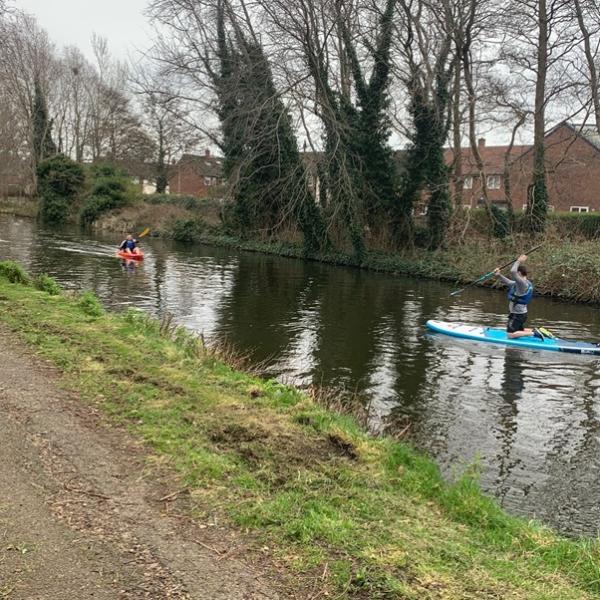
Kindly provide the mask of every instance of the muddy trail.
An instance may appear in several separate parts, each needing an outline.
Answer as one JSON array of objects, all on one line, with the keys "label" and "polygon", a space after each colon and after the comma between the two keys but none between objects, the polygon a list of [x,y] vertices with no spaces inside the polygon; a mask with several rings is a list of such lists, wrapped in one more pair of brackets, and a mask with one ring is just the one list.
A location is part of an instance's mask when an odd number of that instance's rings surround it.
[{"label": "muddy trail", "polygon": [[201,521],[191,520],[189,503],[175,477],[147,460],[147,451],[124,431],[109,425],[100,413],[61,389],[57,372],[12,341],[7,331],[0,327],[0,600],[103,600],[128,599],[278,600],[307,597],[290,590],[291,580],[257,550],[243,536],[211,518]]}]

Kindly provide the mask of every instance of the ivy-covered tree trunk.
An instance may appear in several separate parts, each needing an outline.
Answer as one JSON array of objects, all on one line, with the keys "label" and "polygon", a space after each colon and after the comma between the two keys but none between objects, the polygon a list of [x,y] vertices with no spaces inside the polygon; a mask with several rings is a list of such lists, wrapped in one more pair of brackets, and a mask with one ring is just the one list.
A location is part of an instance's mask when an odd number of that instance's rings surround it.
[{"label": "ivy-covered tree trunk", "polygon": [[433,250],[443,244],[451,213],[449,186],[449,170],[444,161],[444,147],[449,125],[445,117],[448,98],[448,78],[438,77],[436,102],[431,101],[415,79],[409,87],[411,91],[411,99],[409,110],[413,120],[413,131],[412,142],[407,154],[406,169],[403,177],[402,194],[396,211],[397,242],[405,245],[414,243],[413,214],[415,205],[421,202],[427,204],[428,244]]},{"label": "ivy-covered tree trunk", "polygon": [[393,152],[389,144],[390,131],[388,90],[391,65],[391,48],[394,17],[397,0],[387,0],[379,24],[379,29],[374,47],[370,49],[373,59],[373,67],[370,77],[366,78],[353,41],[344,21],[340,19],[340,27],[343,34],[345,49],[351,67],[358,104],[357,109],[351,108],[349,101],[342,98],[342,105],[348,104],[346,124],[349,133],[349,150],[355,170],[353,175],[361,195],[361,208],[366,221],[370,227],[375,226],[393,206],[397,200],[399,182]]},{"label": "ivy-covered tree trunk", "polygon": [[159,194],[165,194],[168,183],[168,166],[166,162],[166,158],[164,134],[162,123],[160,123],[158,129],[158,152],[156,170],[156,192]]},{"label": "ivy-covered tree trunk", "polygon": [[443,245],[452,210],[449,191],[449,169],[444,163],[443,141],[439,140],[435,143],[430,154],[431,165],[427,168],[427,177],[430,194],[427,213],[427,219],[429,234],[429,248],[436,249]]},{"label": "ivy-covered tree trunk", "polygon": [[548,64],[548,12],[546,0],[538,0],[538,21],[537,71],[536,82],[534,125],[533,173],[528,196],[528,203],[526,224],[530,232],[535,233],[544,231],[546,225],[548,206],[548,193],[546,177],[545,152],[545,119],[546,97],[546,80]]},{"label": "ivy-covered tree trunk", "polygon": [[33,156],[36,169],[42,161],[57,154],[57,150],[52,138],[52,122],[49,118],[46,100],[40,81],[37,77],[34,82],[34,99],[32,120],[33,138]]},{"label": "ivy-covered tree trunk", "polygon": [[290,116],[275,87],[270,65],[258,41],[247,39],[233,21],[232,39],[227,35],[225,7],[219,2],[217,13],[218,55],[220,70],[216,82],[219,100],[219,114],[223,135],[222,149],[225,156],[224,171],[230,182],[234,200],[235,221],[242,236],[252,229],[273,232],[283,225],[295,222],[303,233],[305,253],[315,254],[328,244],[325,223],[308,184],[307,174],[299,152]]}]

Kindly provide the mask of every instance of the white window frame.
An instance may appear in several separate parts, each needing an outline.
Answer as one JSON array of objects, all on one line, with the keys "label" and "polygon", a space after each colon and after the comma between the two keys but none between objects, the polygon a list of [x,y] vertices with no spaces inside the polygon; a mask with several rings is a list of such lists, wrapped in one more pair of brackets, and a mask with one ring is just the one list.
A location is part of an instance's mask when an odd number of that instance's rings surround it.
[{"label": "white window frame", "polygon": [[486,180],[486,184],[488,189],[493,190],[500,189],[501,187],[501,175],[487,175]]},{"label": "white window frame", "polygon": [[570,206],[569,212],[578,213],[586,213],[590,212],[590,207],[588,206]]},{"label": "white window frame", "polygon": [[472,189],[473,187],[473,179],[474,179],[472,175],[468,175],[464,177],[463,184],[463,188],[466,189]]},{"label": "white window frame", "polygon": [[522,207],[522,212],[526,212],[527,210],[528,205],[527,204],[523,204]]}]

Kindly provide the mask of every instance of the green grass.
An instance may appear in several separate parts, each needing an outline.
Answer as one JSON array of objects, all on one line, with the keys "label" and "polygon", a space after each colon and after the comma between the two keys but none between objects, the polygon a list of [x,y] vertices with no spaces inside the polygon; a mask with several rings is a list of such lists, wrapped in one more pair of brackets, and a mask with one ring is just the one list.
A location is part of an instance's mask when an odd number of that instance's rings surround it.
[{"label": "green grass", "polygon": [[362,431],[351,418],[326,411],[302,393],[272,381],[262,381],[232,369],[187,333],[133,311],[117,315],[99,313],[90,299],[51,294],[11,282],[0,276],[0,320],[64,373],[63,384],[96,405],[147,443],[153,460],[174,468],[190,491],[198,519],[213,514],[244,530],[249,530],[306,585],[322,587],[332,598],[405,599],[586,599],[600,597],[600,544],[596,541],[564,539],[537,524],[509,517],[490,499],[481,494],[474,479],[466,476],[454,486],[444,483],[433,463],[407,446],[387,438],[373,438]]}]

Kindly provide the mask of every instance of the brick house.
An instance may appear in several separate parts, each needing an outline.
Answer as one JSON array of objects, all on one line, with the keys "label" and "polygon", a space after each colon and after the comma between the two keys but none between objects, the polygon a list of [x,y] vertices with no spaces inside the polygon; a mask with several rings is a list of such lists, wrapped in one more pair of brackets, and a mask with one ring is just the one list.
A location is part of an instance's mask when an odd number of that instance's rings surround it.
[{"label": "brick house", "polygon": [[[545,152],[550,210],[576,212],[589,212],[600,211],[600,136],[594,125],[576,125],[564,122],[551,129],[545,136]],[[531,148],[524,152],[512,162],[510,169],[513,203],[515,210],[521,210],[527,205],[527,193],[532,177],[533,152]]]},{"label": "brick house", "polygon": [[[479,138],[478,143],[478,151],[484,165],[489,201],[501,207],[506,207],[504,184],[505,163],[509,150],[509,146],[487,146],[485,138]],[[461,150],[463,181],[463,207],[468,208],[475,208],[483,203],[482,181],[472,150],[468,147]],[[515,145],[510,149],[509,164],[514,161],[525,152],[529,150],[531,146]],[[454,164],[454,149],[445,149],[445,163],[450,166]]]},{"label": "brick house", "polygon": [[[550,211],[588,212],[600,211],[600,137],[594,125],[574,125],[563,121],[545,135],[545,150]],[[513,208],[517,211],[525,210],[527,204],[528,190],[532,180],[533,146],[521,145],[512,147],[509,159],[509,171]],[[489,201],[500,207],[506,207],[505,190],[505,163],[508,146],[487,146],[483,138],[477,143],[486,175]],[[465,208],[479,207],[483,202],[482,186],[471,148],[463,148],[462,153],[462,167],[464,180],[463,201]],[[454,151],[448,148],[445,152],[445,161],[450,167],[454,161]]]},{"label": "brick house", "polygon": [[169,182],[169,193],[173,194],[195,196],[201,198],[211,196],[214,190],[226,183],[223,174],[223,158],[210,155],[208,148],[203,155],[184,154],[179,161],[172,166]]}]

